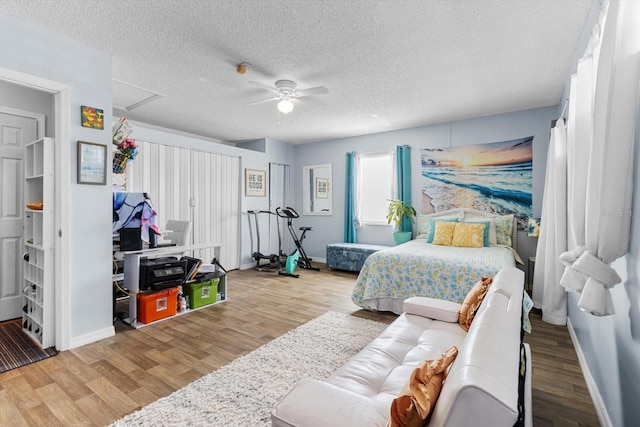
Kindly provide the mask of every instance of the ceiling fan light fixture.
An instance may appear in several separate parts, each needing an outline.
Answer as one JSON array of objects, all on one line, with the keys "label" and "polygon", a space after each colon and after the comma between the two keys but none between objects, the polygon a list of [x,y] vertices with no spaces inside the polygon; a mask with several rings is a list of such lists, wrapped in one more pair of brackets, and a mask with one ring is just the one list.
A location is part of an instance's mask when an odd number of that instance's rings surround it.
[{"label": "ceiling fan light fixture", "polygon": [[281,113],[286,114],[290,113],[293,109],[294,105],[289,98],[285,96],[279,101],[277,105],[278,109]]}]

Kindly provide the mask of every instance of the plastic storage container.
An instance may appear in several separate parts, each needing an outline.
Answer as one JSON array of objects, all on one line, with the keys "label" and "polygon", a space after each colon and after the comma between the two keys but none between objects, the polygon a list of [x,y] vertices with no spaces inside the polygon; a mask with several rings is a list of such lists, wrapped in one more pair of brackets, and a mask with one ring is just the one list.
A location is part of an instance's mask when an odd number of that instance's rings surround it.
[{"label": "plastic storage container", "polygon": [[138,311],[138,321],[146,324],[158,320],[175,315],[177,311],[177,300],[178,288],[171,288],[162,291],[151,293],[142,293],[137,295]]},{"label": "plastic storage container", "polygon": [[189,297],[191,309],[197,308],[217,302],[217,297],[219,278],[212,279],[199,282],[188,283],[184,286],[185,292]]}]

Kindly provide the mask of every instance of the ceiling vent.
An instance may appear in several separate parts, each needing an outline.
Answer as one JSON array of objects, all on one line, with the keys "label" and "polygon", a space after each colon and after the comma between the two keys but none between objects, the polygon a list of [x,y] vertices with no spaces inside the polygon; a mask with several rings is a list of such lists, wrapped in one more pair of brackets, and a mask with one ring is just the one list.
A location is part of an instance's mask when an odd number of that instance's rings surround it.
[{"label": "ceiling vent", "polygon": [[127,112],[153,101],[161,98],[165,96],[163,94],[115,79],[113,79],[113,108]]}]

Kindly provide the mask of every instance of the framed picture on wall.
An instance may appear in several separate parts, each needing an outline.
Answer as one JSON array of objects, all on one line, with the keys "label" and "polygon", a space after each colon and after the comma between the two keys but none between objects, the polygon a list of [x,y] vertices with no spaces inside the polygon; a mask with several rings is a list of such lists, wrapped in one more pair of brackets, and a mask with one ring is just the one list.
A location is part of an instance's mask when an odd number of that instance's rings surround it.
[{"label": "framed picture on wall", "polygon": [[266,171],[262,170],[250,169],[246,168],[245,171],[245,196],[250,197],[266,197]]},{"label": "framed picture on wall", "polygon": [[324,199],[328,198],[328,194],[329,180],[326,178],[316,178],[315,181],[315,198],[320,199]]},{"label": "framed picture on wall", "polygon": [[104,145],[90,142],[78,141],[77,152],[77,184],[106,185],[106,165],[107,147]]}]

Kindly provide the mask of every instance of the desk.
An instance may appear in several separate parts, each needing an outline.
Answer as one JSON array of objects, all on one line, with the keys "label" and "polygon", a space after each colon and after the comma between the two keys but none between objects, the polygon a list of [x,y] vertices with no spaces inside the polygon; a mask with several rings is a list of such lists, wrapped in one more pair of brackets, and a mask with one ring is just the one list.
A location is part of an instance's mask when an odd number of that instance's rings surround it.
[{"label": "desk", "polygon": [[[185,246],[176,246],[137,250],[135,251],[124,251],[118,253],[124,256],[124,271],[123,284],[127,288],[131,295],[129,302],[129,317],[125,321],[135,328],[142,327],[148,325],[137,321],[137,296],[139,289],[140,259],[147,257],[154,257],[173,254],[183,254],[186,252],[195,252],[207,249],[213,248],[214,252],[214,256],[219,262],[220,252],[220,248],[224,245],[217,243],[210,244],[201,244]],[[225,302],[228,296],[226,288],[226,276],[220,279],[219,287],[225,294],[225,300],[218,302]],[[194,310],[187,310],[176,314],[183,314]]]}]

